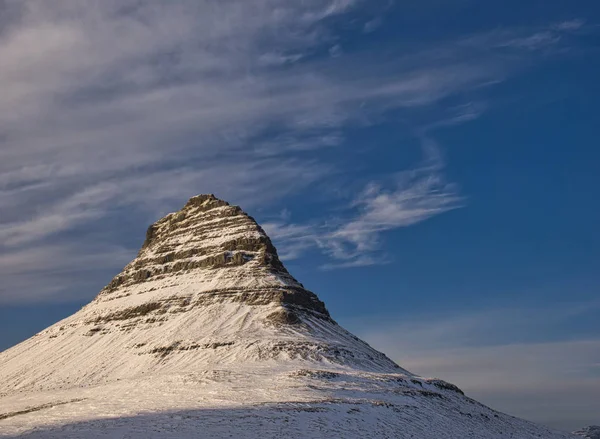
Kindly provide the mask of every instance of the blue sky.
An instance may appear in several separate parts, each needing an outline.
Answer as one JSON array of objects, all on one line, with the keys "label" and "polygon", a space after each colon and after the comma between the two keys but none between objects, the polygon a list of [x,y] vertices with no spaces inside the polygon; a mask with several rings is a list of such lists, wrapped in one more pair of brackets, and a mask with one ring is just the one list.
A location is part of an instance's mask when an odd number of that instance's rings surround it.
[{"label": "blue sky", "polygon": [[321,297],[337,320],[410,370],[454,382],[475,398],[505,412],[567,430],[600,421],[600,233],[600,185],[598,136],[600,85],[600,6],[596,1],[409,1],[309,0],[294,3],[281,0],[147,2],[107,0],[102,2],[0,1],[0,324],[0,350],[12,345],[83,306],[136,254],[148,225],[199,193],[211,193],[241,206],[266,227],[292,274]]}]

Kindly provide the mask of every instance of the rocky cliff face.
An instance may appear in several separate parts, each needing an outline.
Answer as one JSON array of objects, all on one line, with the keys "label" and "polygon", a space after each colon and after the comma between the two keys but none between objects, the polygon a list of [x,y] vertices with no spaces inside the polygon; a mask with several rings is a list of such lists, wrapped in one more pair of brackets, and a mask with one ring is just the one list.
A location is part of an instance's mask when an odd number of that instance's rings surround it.
[{"label": "rocky cliff face", "polygon": [[[301,322],[300,316],[309,314],[314,318],[330,321],[329,313],[316,295],[308,291],[290,275],[278,258],[276,249],[260,226],[237,206],[233,206],[210,195],[199,195],[189,200],[182,210],[168,215],[148,228],[145,241],[137,257],[101,291],[91,307],[135,294],[144,296],[147,300],[140,306],[98,316],[97,321],[104,322],[142,314],[160,315],[172,312],[187,312],[199,307],[205,307],[215,303],[242,303],[255,306],[262,305],[275,305],[279,307],[269,318],[271,323],[296,324]],[[193,287],[186,288],[191,282]]]},{"label": "rocky cliff face", "polygon": [[279,259],[271,241],[257,223],[240,209],[210,195],[194,196],[180,211],[168,215],[148,228],[145,241],[136,258],[102,290],[94,300],[77,313],[20,344],[0,354],[0,436],[5,432],[17,435],[36,429],[29,437],[51,438],[112,437],[160,437],[197,437],[203,431],[206,437],[292,437],[503,438],[507,437],[559,439],[566,436],[492,410],[466,397],[460,389],[439,379],[427,379],[413,375],[341,327],[332,318],[322,302],[290,275]]},{"label": "rocky cliff face", "polygon": [[[277,304],[282,307],[271,319],[275,322],[300,323],[299,315],[309,313],[314,317],[329,320],[329,314],[324,305],[314,294],[308,291],[289,274],[279,259],[275,248],[260,226],[237,206],[233,206],[210,195],[199,195],[189,200],[182,210],[168,215],[148,228],[145,241],[137,257],[101,291],[94,305],[134,294],[143,294],[147,297],[163,297],[156,302],[147,302],[143,309],[155,314],[173,309],[173,301],[186,310],[216,302],[239,302],[254,305]],[[194,288],[173,291],[173,286],[188,282],[194,277]],[[160,291],[167,286],[168,296],[166,301]]]},{"label": "rocky cliff face", "polygon": [[[206,276],[214,278],[218,269],[240,267],[252,262],[246,268],[246,275],[256,281],[270,277],[275,278],[289,286],[301,288],[300,284],[292,278],[278,258],[276,250],[268,237],[256,222],[237,206],[233,206],[210,195],[199,195],[189,200],[182,210],[168,215],[148,228],[145,241],[137,257],[100,293],[99,300],[115,297],[115,292],[129,291],[131,286],[185,274],[197,269],[207,269]],[[238,278],[235,274],[218,277],[222,287],[239,287]],[[325,312],[322,303],[318,312]],[[220,270],[227,274],[231,270]]]}]

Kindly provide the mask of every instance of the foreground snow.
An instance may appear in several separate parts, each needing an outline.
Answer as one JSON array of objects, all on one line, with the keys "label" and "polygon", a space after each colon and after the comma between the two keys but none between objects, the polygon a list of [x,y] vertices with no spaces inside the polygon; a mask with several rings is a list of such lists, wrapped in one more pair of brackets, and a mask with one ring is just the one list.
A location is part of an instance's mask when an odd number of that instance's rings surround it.
[{"label": "foreground snow", "polygon": [[247,438],[437,438],[540,438],[555,439],[572,437],[492,410],[461,394],[457,389],[435,380],[427,380],[399,374],[379,374],[332,368],[326,370],[265,367],[252,369],[216,369],[181,375],[151,376],[93,387],[20,394],[0,399],[0,436],[34,438],[205,438],[224,437]]}]

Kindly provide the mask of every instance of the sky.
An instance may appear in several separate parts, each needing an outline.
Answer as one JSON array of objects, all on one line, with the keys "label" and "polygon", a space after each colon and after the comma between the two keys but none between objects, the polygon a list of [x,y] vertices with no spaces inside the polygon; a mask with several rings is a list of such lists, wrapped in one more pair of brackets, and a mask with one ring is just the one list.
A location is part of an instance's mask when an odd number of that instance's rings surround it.
[{"label": "sky", "polygon": [[487,2],[472,0],[227,0],[136,1],[132,0],[0,0],[0,350],[4,350],[84,306],[139,251],[147,226],[199,193],[212,193],[246,210],[266,228],[290,272],[325,301],[334,319],[411,371],[452,381],[472,397],[496,409],[564,430],[600,423],[600,185],[598,131],[600,116],[600,3],[594,0],[546,0]]}]

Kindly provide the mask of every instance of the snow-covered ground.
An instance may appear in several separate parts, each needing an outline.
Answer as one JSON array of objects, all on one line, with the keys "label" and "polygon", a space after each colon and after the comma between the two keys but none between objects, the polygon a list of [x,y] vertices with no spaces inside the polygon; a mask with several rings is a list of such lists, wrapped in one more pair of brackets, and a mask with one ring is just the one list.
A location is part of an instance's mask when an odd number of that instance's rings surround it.
[{"label": "snow-covered ground", "polygon": [[246,438],[427,438],[537,438],[559,439],[569,436],[494,411],[460,394],[457,390],[438,382],[419,379],[401,374],[378,374],[331,368],[327,370],[279,368],[273,366],[260,368],[214,369],[179,375],[160,375],[120,381],[104,385],[14,395],[0,400],[0,430],[2,437],[51,438],[203,438],[225,437]]}]

